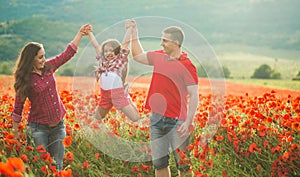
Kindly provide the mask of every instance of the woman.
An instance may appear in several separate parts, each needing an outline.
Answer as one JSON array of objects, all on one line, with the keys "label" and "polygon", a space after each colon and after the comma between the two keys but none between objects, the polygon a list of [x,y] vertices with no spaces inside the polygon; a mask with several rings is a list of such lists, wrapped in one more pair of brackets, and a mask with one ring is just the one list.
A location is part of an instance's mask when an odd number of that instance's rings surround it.
[{"label": "woman", "polygon": [[61,66],[73,57],[77,51],[79,45],[82,37],[83,36],[87,35],[87,31],[91,29],[91,25],[87,24],[82,26],[72,41],[67,47],[65,51],[51,59],[47,60],[45,58],[45,52],[43,45],[35,42],[30,42],[24,46],[20,54],[16,63],[14,75],[15,79],[15,83],[14,86],[16,95],[15,99],[14,108],[12,113],[13,123],[13,131],[15,138],[19,139],[18,124],[22,118],[22,114],[23,108],[26,98],[28,98],[31,104],[30,111],[28,118],[28,129],[34,141],[35,146],[43,145],[45,149],[49,152],[54,161],[53,162],[57,170],[61,171],[63,169],[64,147],[62,142],[66,134],[63,118],[66,112],[58,93],[54,76],[54,72]]}]

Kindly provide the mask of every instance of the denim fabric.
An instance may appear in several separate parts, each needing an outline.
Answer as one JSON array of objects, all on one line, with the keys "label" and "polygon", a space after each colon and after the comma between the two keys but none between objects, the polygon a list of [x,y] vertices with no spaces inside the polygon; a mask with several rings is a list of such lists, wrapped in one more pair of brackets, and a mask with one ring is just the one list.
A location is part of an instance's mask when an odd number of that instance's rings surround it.
[{"label": "denim fabric", "polygon": [[156,113],[152,113],[150,120],[151,124],[150,125],[150,141],[152,154],[152,158],[153,164],[155,169],[160,169],[165,168],[169,166],[169,156],[171,151],[175,158],[176,165],[178,170],[183,172],[189,170],[190,168],[189,164],[183,163],[185,164],[179,163],[180,159],[178,151],[184,151],[189,159],[190,155],[186,148],[189,144],[190,139],[189,135],[188,137],[181,138],[179,133],[175,130],[185,121],[175,118],[169,118]]},{"label": "denim fabric", "polygon": [[57,170],[60,171],[63,169],[63,161],[65,150],[65,148],[62,142],[66,135],[65,126],[63,119],[58,125],[54,127],[50,127],[46,124],[42,124],[31,122],[28,123],[28,129],[27,134],[29,139],[27,139],[29,144],[31,142],[30,138],[32,138],[34,142],[34,146],[36,147],[40,145],[43,145],[47,151],[48,152],[49,152],[55,163],[56,164],[52,164],[55,165]]}]

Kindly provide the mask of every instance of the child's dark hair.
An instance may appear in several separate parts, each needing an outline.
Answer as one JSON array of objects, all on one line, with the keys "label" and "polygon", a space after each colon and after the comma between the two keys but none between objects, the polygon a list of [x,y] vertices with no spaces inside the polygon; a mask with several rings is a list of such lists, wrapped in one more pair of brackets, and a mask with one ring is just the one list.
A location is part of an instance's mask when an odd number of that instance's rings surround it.
[{"label": "child's dark hair", "polygon": [[101,44],[101,50],[103,54],[104,50],[104,46],[107,45],[111,45],[111,46],[114,50],[114,54],[117,55],[120,53],[121,45],[119,41],[115,39],[109,39],[105,41]]}]

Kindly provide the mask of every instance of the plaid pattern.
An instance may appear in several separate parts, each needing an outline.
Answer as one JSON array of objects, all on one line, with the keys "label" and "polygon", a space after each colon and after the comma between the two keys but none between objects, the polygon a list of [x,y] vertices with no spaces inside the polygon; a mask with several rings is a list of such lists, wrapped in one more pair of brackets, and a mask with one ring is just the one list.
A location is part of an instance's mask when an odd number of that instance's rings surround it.
[{"label": "plaid pattern", "polygon": [[[68,45],[65,51],[53,58],[46,62],[51,66],[52,70],[50,71],[43,71],[41,76],[35,73],[32,74],[31,86],[32,88],[28,96],[31,106],[28,118],[28,122],[34,122],[42,124],[48,124],[52,123],[57,122],[63,118],[66,111],[61,100],[56,87],[56,82],[54,76],[54,72],[62,65],[72,58],[75,54],[77,50],[77,46],[72,43]],[[13,121],[20,122],[22,118],[22,113],[25,101],[20,98],[21,97],[16,97],[15,100],[14,107],[12,115]]]},{"label": "plaid pattern", "polygon": [[97,81],[100,79],[101,74],[103,74],[103,73],[107,75],[107,72],[114,72],[118,74],[121,78],[123,78],[127,71],[128,57],[130,50],[128,49],[121,49],[119,54],[114,57],[114,58],[110,60],[106,60],[103,55],[102,53],[95,58],[100,61],[99,62],[97,69],[95,70],[95,74]]}]

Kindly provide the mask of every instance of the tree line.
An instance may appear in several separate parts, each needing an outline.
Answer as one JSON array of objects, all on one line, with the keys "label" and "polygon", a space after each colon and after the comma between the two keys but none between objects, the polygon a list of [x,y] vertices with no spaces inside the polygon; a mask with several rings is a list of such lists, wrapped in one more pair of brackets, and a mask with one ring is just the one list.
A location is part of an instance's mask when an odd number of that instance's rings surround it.
[{"label": "tree line", "polygon": [[[49,21],[46,16],[40,15],[35,15],[35,16],[17,21],[11,20],[13,21],[0,22],[0,74],[9,75],[13,73],[13,64],[25,43],[32,41],[37,41],[44,44],[47,49],[46,56],[53,56],[63,51],[67,43],[71,40],[73,35],[80,25],[70,23],[55,21]],[[203,66],[198,64],[197,68],[199,77],[232,78],[230,71],[225,65],[220,68],[215,68],[214,66],[208,65]],[[281,79],[281,74],[273,69],[268,64],[263,64],[254,70],[251,78],[266,79]],[[61,69],[57,75],[70,76],[74,75],[75,69],[72,63]],[[77,75],[84,75],[84,73],[91,73],[95,66],[90,66],[83,69],[82,73],[77,73]],[[294,80],[300,80],[300,71],[293,79]],[[132,70],[129,74],[135,75],[136,70]]]},{"label": "tree line", "polygon": [[[198,76],[201,77],[208,78],[206,77],[219,78],[232,78],[230,74],[230,70],[226,66],[222,66],[222,68],[217,70],[217,69],[211,66],[205,68],[201,65],[197,65],[196,68],[197,68]],[[282,79],[281,77],[281,73],[274,70],[268,65],[266,64],[262,64],[254,70],[253,74],[252,74],[251,78],[256,79]],[[13,67],[12,63],[5,61],[0,63],[0,74],[3,75],[11,75],[13,72]],[[75,68],[70,65],[66,65],[66,67],[64,67],[59,71],[57,75],[64,76],[74,76],[75,70]],[[92,76],[92,72],[91,72],[94,68],[93,64],[84,69],[83,70],[83,71],[76,74],[78,76],[82,75],[86,75],[86,73],[91,73],[91,74],[87,76]],[[298,73],[292,80],[300,80],[300,70]],[[222,74],[210,75],[208,74],[208,70],[210,70],[209,73],[220,73]],[[136,71],[132,71],[128,74],[131,75],[136,75]]]}]

